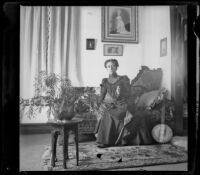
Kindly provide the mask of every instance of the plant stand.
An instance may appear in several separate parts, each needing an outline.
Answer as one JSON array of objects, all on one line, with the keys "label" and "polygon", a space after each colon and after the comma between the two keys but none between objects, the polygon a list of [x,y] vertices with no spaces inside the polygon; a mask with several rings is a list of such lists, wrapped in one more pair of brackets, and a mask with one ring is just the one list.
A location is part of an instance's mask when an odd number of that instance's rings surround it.
[{"label": "plant stand", "polygon": [[70,120],[63,122],[58,122],[60,123],[53,121],[48,121],[48,124],[51,125],[52,129],[51,130],[51,151],[52,149],[51,166],[54,167],[55,167],[56,153],[56,147],[58,135],[62,133],[63,135],[63,168],[66,169],[66,161],[69,157],[68,156],[68,140],[69,132],[72,131],[73,131],[75,135],[74,142],[75,140],[76,149],[76,153],[77,165],[78,167],[79,155],[78,138],[78,124],[82,122],[82,120],[78,119],[74,120]]}]

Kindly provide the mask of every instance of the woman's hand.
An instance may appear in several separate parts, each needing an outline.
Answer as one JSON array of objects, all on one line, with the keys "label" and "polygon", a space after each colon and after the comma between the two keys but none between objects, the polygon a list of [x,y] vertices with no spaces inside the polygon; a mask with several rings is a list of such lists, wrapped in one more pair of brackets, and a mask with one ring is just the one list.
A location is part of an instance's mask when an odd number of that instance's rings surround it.
[{"label": "woman's hand", "polygon": [[132,120],[133,116],[128,110],[126,113],[126,115],[124,119],[124,125],[128,124],[131,120]]}]

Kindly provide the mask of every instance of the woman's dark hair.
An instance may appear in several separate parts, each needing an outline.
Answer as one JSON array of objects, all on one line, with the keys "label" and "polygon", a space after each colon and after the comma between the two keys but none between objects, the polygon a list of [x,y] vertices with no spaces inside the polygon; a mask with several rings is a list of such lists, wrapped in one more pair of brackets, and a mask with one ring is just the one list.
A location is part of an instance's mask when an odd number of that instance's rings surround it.
[{"label": "woman's dark hair", "polygon": [[119,65],[118,61],[115,59],[109,59],[105,61],[104,65],[105,69],[108,62],[113,62],[111,63],[115,64],[116,67],[120,66]]}]

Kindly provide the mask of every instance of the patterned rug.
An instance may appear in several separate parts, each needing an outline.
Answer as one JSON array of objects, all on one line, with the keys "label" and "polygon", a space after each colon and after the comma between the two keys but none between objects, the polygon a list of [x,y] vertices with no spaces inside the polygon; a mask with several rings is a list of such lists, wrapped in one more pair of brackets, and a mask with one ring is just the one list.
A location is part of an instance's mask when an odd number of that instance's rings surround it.
[{"label": "patterned rug", "polygon": [[165,144],[142,146],[130,146],[118,147],[100,148],[96,147],[95,142],[86,142],[82,143],[79,143],[79,166],[76,166],[76,151],[74,143],[69,145],[69,158],[67,161],[67,169],[63,169],[62,164],[63,163],[62,158],[62,146],[57,146],[57,159],[56,166],[52,168],[50,165],[50,158],[51,153],[50,146],[46,146],[44,154],[43,153],[41,162],[43,170],[56,171],[77,170],[75,171],[84,170],[102,170],[130,168],[155,165],[159,165],[177,163],[187,162],[187,151],[183,148],[178,146],[174,146],[170,144]]}]

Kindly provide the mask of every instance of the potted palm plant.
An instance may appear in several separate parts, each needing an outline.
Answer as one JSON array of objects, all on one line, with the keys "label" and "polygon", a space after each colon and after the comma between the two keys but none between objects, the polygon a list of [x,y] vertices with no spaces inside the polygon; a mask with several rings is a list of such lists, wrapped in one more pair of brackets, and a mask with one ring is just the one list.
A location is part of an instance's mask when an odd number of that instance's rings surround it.
[{"label": "potted palm plant", "polygon": [[[72,86],[70,81],[67,77],[58,75],[59,74],[51,73],[47,74],[47,72],[45,71],[40,71],[38,75],[35,77],[35,81],[34,86],[35,90],[34,97],[30,99],[26,99],[20,98],[20,114],[21,120],[24,115],[25,115],[29,118],[31,118],[36,116],[37,112],[41,112],[43,107],[48,107],[47,113],[47,117],[49,120],[52,113],[54,120],[69,120],[73,118],[75,114],[74,107],[75,103],[79,96],[79,95]],[[28,109],[25,113],[25,107],[28,107]]]}]

